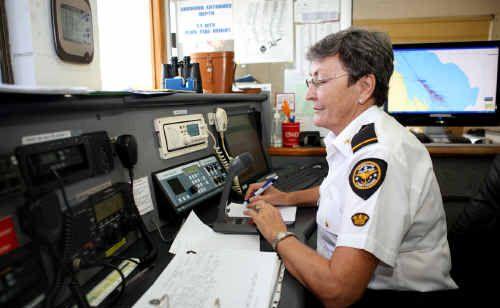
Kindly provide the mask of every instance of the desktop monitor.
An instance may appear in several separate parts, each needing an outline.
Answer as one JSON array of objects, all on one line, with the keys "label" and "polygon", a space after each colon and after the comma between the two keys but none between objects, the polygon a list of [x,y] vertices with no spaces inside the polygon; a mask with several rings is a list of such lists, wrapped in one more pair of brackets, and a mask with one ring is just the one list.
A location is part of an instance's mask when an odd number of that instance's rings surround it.
[{"label": "desktop monitor", "polygon": [[499,117],[499,105],[498,101],[499,87],[499,53],[500,41],[483,41],[479,42],[407,44],[393,44],[394,56],[394,71],[390,81],[389,88],[388,102],[385,106],[386,111],[393,116],[404,125],[427,126],[480,126],[497,125]]},{"label": "desktop monitor", "polygon": [[261,134],[259,122],[259,113],[252,111],[242,111],[240,112],[228,112],[228,128],[225,134],[225,141],[229,154],[234,157],[243,152],[249,152],[254,157],[254,164],[246,171],[238,176],[241,184],[252,182],[270,173],[270,169],[269,162],[260,138]]}]

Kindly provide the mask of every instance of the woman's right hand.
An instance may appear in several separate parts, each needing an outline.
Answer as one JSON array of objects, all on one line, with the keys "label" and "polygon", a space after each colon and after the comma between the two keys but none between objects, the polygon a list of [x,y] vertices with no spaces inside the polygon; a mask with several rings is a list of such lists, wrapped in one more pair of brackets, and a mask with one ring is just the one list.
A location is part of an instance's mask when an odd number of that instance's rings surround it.
[{"label": "woman's right hand", "polygon": [[293,202],[289,196],[289,193],[283,192],[273,186],[271,186],[267,189],[259,196],[254,197],[250,198],[255,191],[264,185],[265,182],[261,182],[257,183],[254,183],[249,186],[246,192],[245,196],[245,200],[249,200],[250,204],[262,200],[267,202],[273,205],[278,206],[285,205],[283,206],[293,205]]}]

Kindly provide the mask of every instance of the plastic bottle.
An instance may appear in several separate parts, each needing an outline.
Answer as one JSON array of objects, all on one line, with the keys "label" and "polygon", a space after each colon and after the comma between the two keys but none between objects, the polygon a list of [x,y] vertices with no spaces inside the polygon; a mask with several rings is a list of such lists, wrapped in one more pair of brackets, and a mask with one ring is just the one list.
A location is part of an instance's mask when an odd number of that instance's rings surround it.
[{"label": "plastic bottle", "polygon": [[281,126],[282,122],[282,118],[278,109],[276,108],[275,107],[275,112],[273,117],[271,135],[271,146],[274,147],[282,147],[282,130]]}]

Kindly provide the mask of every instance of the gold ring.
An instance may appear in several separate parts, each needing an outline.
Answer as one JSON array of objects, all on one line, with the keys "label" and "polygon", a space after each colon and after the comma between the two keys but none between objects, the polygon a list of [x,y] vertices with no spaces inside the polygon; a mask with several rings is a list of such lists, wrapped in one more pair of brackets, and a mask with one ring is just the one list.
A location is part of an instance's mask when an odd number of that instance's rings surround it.
[{"label": "gold ring", "polygon": [[261,205],[256,205],[255,208],[257,212],[262,208]]}]

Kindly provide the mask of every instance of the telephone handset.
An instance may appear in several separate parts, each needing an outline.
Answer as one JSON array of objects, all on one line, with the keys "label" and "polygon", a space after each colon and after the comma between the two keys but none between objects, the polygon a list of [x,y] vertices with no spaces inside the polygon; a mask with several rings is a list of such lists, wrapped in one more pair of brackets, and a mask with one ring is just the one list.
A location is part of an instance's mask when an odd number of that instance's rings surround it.
[{"label": "telephone handset", "polygon": [[[224,133],[227,129],[228,125],[228,119],[227,114],[225,110],[221,108],[216,108],[215,117],[215,124],[216,130],[219,134],[221,142],[222,148],[222,152],[221,149],[217,144],[214,138],[214,150],[219,159],[227,172],[229,170],[230,162],[233,159],[227,150],[225,146]],[[238,177],[234,177],[233,182],[233,190],[242,195],[242,190],[239,181]]]},{"label": "telephone handset", "polygon": [[214,144],[213,148],[217,156],[221,162],[225,170],[227,171],[229,167],[231,158],[229,154],[225,148],[224,139],[224,133],[227,129],[228,124],[228,120],[227,115],[224,109],[220,108],[216,108],[216,110],[214,118],[214,122],[216,130],[219,134],[222,146],[222,150],[218,145],[217,141],[213,135]]},{"label": "telephone handset", "polygon": [[220,133],[222,133],[226,131],[227,130],[228,120],[227,115],[224,109],[220,108],[218,108],[216,109],[215,118],[215,122],[216,130]]}]

